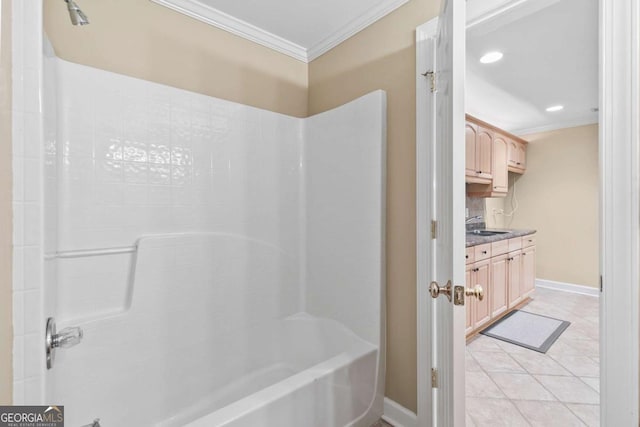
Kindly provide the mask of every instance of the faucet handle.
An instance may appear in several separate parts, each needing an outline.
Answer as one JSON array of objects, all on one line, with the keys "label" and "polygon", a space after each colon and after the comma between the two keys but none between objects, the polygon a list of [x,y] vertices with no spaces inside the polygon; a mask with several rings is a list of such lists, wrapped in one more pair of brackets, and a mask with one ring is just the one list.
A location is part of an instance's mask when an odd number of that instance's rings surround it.
[{"label": "faucet handle", "polygon": [[65,328],[58,333],[57,334],[55,319],[52,317],[48,317],[46,325],[45,343],[46,361],[47,369],[52,369],[55,357],[55,348],[67,348],[72,347],[80,343],[83,337],[83,330],[79,327],[71,327]]},{"label": "faucet handle", "polygon": [[62,330],[56,334],[53,338],[53,347],[68,348],[73,347],[81,342],[83,337],[83,330],[79,327],[67,327]]}]

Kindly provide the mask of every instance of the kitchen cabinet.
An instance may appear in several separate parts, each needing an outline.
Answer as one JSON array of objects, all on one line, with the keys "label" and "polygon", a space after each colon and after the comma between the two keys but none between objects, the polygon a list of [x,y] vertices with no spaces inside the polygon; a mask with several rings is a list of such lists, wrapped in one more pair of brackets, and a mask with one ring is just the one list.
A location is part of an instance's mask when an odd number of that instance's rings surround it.
[{"label": "kitchen cabinet", "polygon": [[522,270],[521,265],[522,259],[521,250],[516,250],[518,251],[509,252],[507,259],[508,267],[508,308],[513,307],[520,303],[523,299],[521,291],[521,276]]},{"label": "kitchen cabinet", "polygon": [[492,160],[493,164],[492,171],[492,191],[506,194],[508,191],[508,143],[505,137],[495,133],[493,141],[493,156]]},{"label": "kitchen cabinet", "polygon": [[516,173],[523,174],[526,168],[526,146],[523,142],[512,139],[509,139],[508,144],[508,170]]},{"label": "kitchen cabinet", "polygon": [[465,162],[465,178],[467,185],[467,195],[474,197],[505,197],[508,191],[508,182],[509,172],[524,174],[526,167],[526,155],[527,141],[485,122],[481,121],[470,115],[466,115],[465,136],[466,155]]},{"label": "kitchen cabinet", "polygon": [[490,184],[492,176],[492,155],[493,131],[482,126],[467,122],[465,129],[465,144],[466,150],[465,165],[466,181],[470,182]]},{"label": "kitchen cabinet", "polygon": [[490,271],[490,280],[489,297],[491,305],[491,316],[496,317],[507,311],[508,307],[508,284],[509,278],[508,269],[507,254],[503,254],[491,258]]},{"label": "kitchen cabinet", "polygon": [[[466,315],[466,321],[465,332],[468,336],[474,329],[474,324],[475,320],[474,316],[475,308],[473,303],[468,298],[465,303]],[[469,287],[472,282],[472,273],[473,265],[469,263],[466,267],[465,276],[465,282]]]},{"label": "kitchen cabinet", "polygon": [[491,317],[491,301],[488,297],[489,289],[491,285],[490,273],[491,257],[491,243],[469,247],[466,252],[466,269],[465,284],[467,288],[472,288],[476,285],[480,284],[485,291],[485,296],[482,301],[476,298],[466,298],[465,302],[467,314],[466,331],[469,333],[482,327],[490,321]]},{"label": "kitchen cabinet", "polygon": [[466,332],[467,336],[479,331],[517,307],[533,294],[535,287],[536,239],[534,234],[526,236],[512,238],[466,248],[466,271],[465,282],[469,289],[479,283],[485,291],[485,297],[482,302],[474,298],[467,298],[465,303],[467,316],[466,323]]},{"label": "kitchen cabinet", "polygon": [[481,301],[476,298],[466,298],[466,304],[472,305],[472,319],[473,317],[472,328],[475,330],[479,329],[489,322],[491,318],[491,308],[490,299],[487,294],[490,287],[490,262],[488,259],[479,261],[471,265],[470,278],[466,285],[469,289],[479,284],[485,291],[485,296]]},{"label": "kitchen cabinet", "polygon": [[522,250],[522,258],[521,262],[522,266],[521,287],[521,294],[523,298],[530,296],[533,292],[535,288],[535,284],[536,246],[531,246]]}]

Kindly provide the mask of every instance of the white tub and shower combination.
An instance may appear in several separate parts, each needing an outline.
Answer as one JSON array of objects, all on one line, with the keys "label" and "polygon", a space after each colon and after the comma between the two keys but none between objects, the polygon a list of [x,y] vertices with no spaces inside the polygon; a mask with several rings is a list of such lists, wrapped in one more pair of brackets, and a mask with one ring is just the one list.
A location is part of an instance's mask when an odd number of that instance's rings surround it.
[{"label": "white tub and shower combination", "polygon": [[62,61],[51,53],[44,58],[44,174],[44,317],[55,317],[59,327],[80,326],[85,333],[81,344],[57,351],[53,367],[44,374],[43,403],[65,405],[66,425],[79,427],[99,418],[101,427],[153,426],[304,427],[371,426],[382,414],[385,356],[384,278],[385,138],[385,93],[378,91],[317,116],[299,119]]}]

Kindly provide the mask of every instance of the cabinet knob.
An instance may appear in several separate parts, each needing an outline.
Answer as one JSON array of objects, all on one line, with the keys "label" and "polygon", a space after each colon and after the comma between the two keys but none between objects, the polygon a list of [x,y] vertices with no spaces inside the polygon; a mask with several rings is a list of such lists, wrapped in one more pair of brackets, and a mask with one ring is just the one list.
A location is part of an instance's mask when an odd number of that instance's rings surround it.
[{"label": "cabinet knob", "polygon": [[466,254],[465,259],[468,259],[469,257],[469,255],[467,255]]},{"label": "cabinet knob", "polygon": [[483,172],[481,171],[476,171],[477,174],[481,174]]},{"label": "cabinet knob", "polygon": [[486,256],[487,252],[486,250],[481,252],[483,253],[481,254],[485,254]]}]

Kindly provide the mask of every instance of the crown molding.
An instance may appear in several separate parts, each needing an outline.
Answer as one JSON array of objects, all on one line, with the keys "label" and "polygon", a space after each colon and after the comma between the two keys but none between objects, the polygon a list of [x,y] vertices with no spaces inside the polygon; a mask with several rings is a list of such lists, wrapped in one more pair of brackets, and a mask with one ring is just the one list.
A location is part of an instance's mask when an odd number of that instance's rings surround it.
[{"label": "crown molding", "polygon": [[310,62],[359,32],[397,9],[410,0],[386,0],[373,7],[368,9],[366,13],[357,17],[341,28],[314,45],[307,50],[308,57],[307,62]]},{"label": "crown molding", "polygon": [[206,5],[197,0],[149,0],[155,3],[211,25],[294,58],[303,62],[308,63],[315,59],[370,25],[392,12],[410,0],[384,0],[374,7],[368,9],[366,13],[357,17],[341,28],[318,42],[309,48],[306,48],[249,23],[234,17],[219,10]]},{"label": "crown molding", "polygon": [[530,128],[517,129],[508,131],[518,136],[523,136],[538,133],[583,126],[589,125],[598,124],[598,117],[587,117],[585,118],[580,118],[572,120],[562,121],[558,121],[542,126]]},{"label": "crown molding", "polygon": [[303,47],[237,18],[216,9],[203,4],[196,0],[149,0],[151,1],[193,18],[221,29],[289,56],[304,62],[308,62],[307,57],[307,49]]}]

